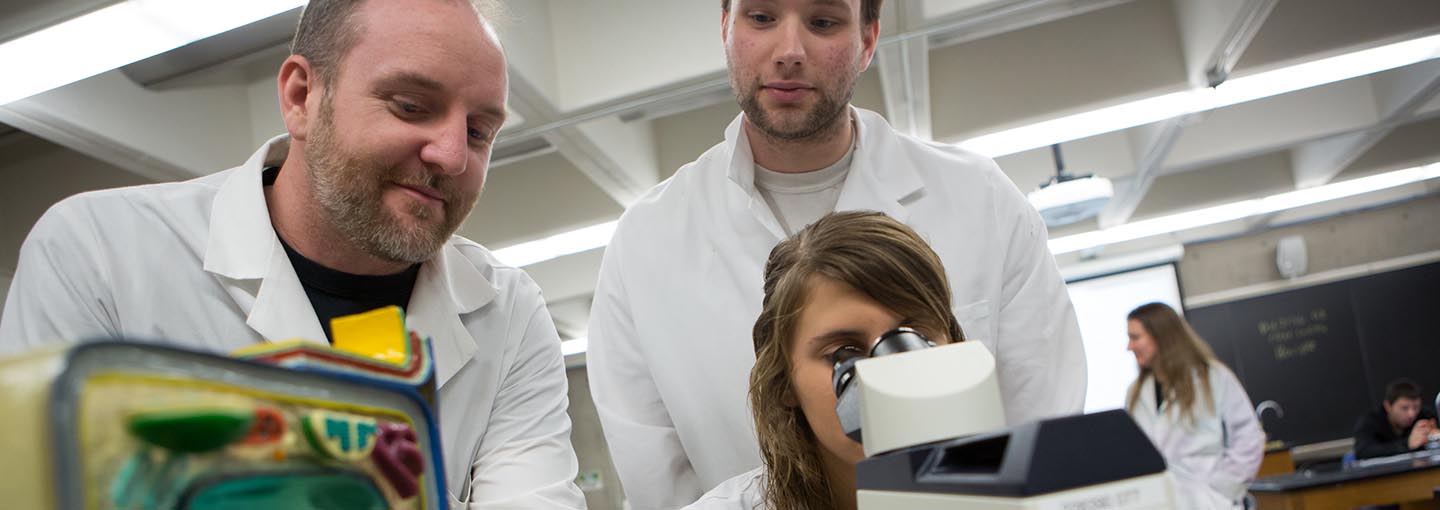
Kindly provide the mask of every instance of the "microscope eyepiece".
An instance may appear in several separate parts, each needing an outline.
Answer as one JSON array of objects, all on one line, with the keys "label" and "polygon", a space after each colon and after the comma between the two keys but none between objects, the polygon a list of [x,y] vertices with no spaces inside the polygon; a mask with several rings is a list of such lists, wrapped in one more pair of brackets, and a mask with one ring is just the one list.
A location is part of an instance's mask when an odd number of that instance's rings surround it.
[{"label": "microscope eyepiece", "polygon": [[843,356],[839,350],[833,355],[834,365],[832,380],[833,389],[837,396],[841,395],[849,385],[854,375],[854,367],[856,362],[862,359],[933,347],[935,344],[914,329],[906,327],[898,327],[881,335],[873,342],[868,355],[858,354]]},{"label": "microscope eyepiece", "polygon": [[865,357],[853,357],[837,361],[834,366],[834,370],[832,378],[832,384],[833,390],[837,396],[841,396],[848,387],[854,376],[854,363]]},{"label": "microscope eyepiece", "polygon": [[846,434],[857,442],[863,442],[859,416],[858,391],[852,391],[855,374],[855,366],[858,361],[869,358],[933,347],[934,343],[930,341],[917,331],[907,327],[899,327],[884,333],[874,341],[867,356],[859,353],[834,357],[834,369],[832,377],[832,386],[837,398],[836,410]]},{"label": "microscope eyepiece", "polygon": [[874,357],[933,347],[934,343],[929,340],[916,330],[906,327],[898,327],[883,334],[876,340],[871,350],[870,357]]}]

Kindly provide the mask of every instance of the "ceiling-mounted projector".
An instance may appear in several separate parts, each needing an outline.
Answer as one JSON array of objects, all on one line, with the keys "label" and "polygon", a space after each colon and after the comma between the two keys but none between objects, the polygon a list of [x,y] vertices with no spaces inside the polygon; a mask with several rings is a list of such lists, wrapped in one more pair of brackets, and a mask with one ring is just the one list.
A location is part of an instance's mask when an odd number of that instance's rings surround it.
[{"label": "ceiling-mounted projector", "polygon": [[1110,180],[1093,174],[1078,176],[1066,173],[1058,144],[1051,146],[1056,166],[1056,175],[1027,196],[1028,201],[1038,210],[1048,227],[1057,227],[1071,224],[1097,216],[1113,196],[1114,190]]}]

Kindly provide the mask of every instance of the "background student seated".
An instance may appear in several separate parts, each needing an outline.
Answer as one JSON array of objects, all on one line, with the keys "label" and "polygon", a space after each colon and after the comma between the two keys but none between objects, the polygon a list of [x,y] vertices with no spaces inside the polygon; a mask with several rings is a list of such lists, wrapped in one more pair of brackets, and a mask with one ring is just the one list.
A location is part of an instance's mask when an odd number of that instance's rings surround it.
[{"label": "background student seated", "polygon": [[1430,435],[1440,433],[1437,429],[1435,411],[1422,408],[1421,392],[1415,383],[1405,378],[1391,382],[1387,387],[1385,399],[1381,406],[1362,416],[1355,425],[1354,448],[1356,458],[1361,459],[1394,455],[1416,450],[1424,447]]}]

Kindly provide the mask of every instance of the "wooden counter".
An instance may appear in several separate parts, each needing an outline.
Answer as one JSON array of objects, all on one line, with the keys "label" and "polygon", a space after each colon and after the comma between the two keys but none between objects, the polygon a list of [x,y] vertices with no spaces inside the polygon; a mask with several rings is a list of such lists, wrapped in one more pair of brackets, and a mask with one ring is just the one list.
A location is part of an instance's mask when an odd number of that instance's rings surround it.
[{"label": "wooden counter", "polygon": [[1405,508],[1434,508],[1435,489],[1440,488],[1440,451],[1427,451],[1367,462],[1354,469],[1325,473],[1304,472],[1260,479],[1250,485],[1250,491],[1256,498],[1260,510],[1349,510],[1357,507],[1398,503],[1420,504]]}]

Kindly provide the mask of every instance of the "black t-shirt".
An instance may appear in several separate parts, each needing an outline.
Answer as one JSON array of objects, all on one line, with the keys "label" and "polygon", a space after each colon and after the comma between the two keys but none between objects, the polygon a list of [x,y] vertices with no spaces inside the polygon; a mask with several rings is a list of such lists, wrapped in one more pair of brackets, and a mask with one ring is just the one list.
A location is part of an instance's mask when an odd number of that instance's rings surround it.
[{"label": "black t-shirt", "polygon": [[[328,341],[334,343],[329,320],[338,317],[360,313],[391,305],[399,306],[403,311],[408,305],[420,267],[418,263],[399,273],[388,275],[357,275],[331,269],[309,259],[295,250],[276,233],[320,322]],[[271,185],[278,174],[278,168],[271,167],[264,170],[264,185]]]},{"label": "black t-shirt", "polygon": [[[1362,459],[1402,454],[1411,451],[1408,443],[1414,424],[1397,434],[1389,421],[1388,414],[1382,405],[1362,416],[1357,422],[1354,433],[1354,451],[1357,459]],[[1416,418],[1416,422],[1427,419],[1435,419],[1435,412],[1423,407]]]}]

